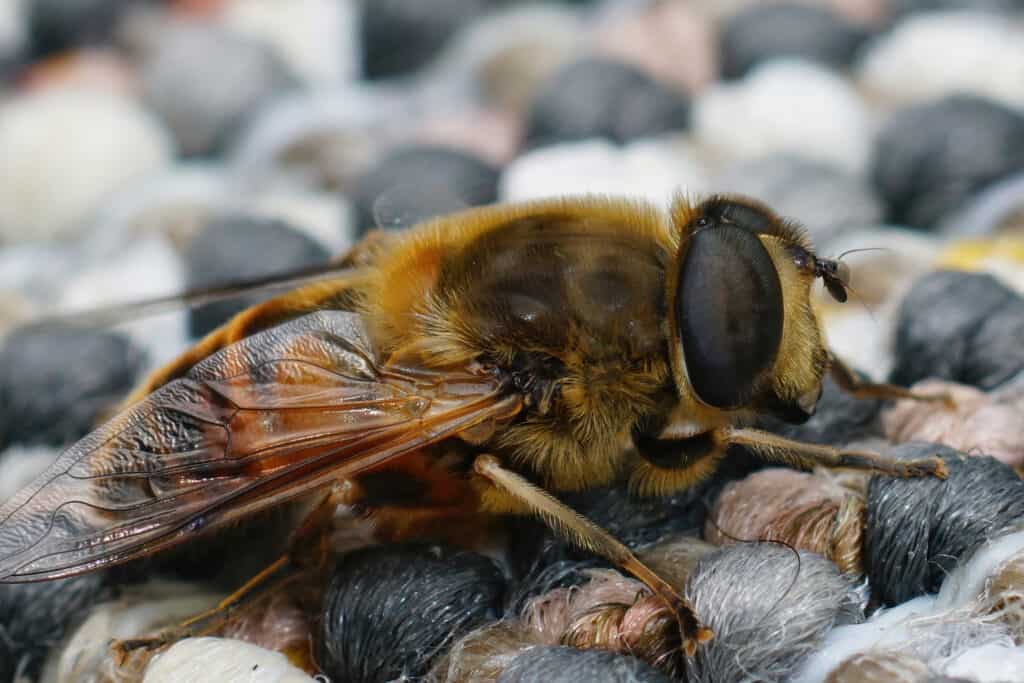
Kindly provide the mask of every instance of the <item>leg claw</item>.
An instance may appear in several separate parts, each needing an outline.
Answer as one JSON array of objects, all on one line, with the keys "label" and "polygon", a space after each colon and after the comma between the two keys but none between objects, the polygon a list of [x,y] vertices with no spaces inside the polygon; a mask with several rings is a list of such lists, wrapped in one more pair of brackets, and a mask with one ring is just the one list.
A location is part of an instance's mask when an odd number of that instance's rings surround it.
[{"label": "leg claw", "polygon": [[943,460],[938,456],[934,456],[926,458],[917,459],[901,463],[901,467],[896,473],[897,476],[908,478],[924,477],[931,476],[944,480],[948,477],[948,470]]},{"label": "leg claw", "polygon": [[713,630],[700,625],[689,606],[681,606],[676,612],[681,638],[681,646],[687,658],[694,657],[699,646],[711,640],[714,636]]}]

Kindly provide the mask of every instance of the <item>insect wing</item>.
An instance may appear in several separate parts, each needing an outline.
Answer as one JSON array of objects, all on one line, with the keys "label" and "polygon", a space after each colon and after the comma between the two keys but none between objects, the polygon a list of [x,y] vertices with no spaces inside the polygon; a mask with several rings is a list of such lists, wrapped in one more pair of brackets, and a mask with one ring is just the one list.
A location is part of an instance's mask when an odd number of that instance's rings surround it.
[{"label": "insect wing", "polygon": [[0,509],[0,582],[32,581],[68,576],[139,557],[186,540],[202,529],[227,523],[279,502],[375,466],[489,420],[504,420],[519,411],[520,399],[503,392],[494,376],[466,371],[440,372],[413,368],[380,367],[358,314],[322,310],[248,338],[200,362],[183,378],[162,387],[65,451],[47,470]]},{"label": "insect wing", "polygon": [[85,310],[63,312],[41,317],[33,321],[33,325],[68,325],[98,327],[116,325],[137,319],[187,308],[193,308],[216,302],[235,300],[243,296],[280,294],[285,290],[326,282],[340,283],[359,280],[364,274],[358,269],[331,262],[311,266],[295,271],[274,274],[253,279],[211,286],[175,294],[136,301],[127,301]]}]

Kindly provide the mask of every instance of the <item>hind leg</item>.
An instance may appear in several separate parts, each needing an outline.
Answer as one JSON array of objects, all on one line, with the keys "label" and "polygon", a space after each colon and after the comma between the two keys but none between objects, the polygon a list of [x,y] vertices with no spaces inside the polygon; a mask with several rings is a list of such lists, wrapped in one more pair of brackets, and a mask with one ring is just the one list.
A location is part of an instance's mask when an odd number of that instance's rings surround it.
[{"label": "hind leg", "polygon": [[229,620],[254,607],[258,601],[290,588],[300,578],[317,587],[324,584],[315,577],[328,567],[329,550],[328,541],[332,518],[338,503],[336,494],[333,490],[323,496],[292,535],[288,552],[277,559],[216,605],[172,627],[150,636],[114,641],[110,647],[116,663],[124,670],[141,670],[153,655],[185,638],[213,635],[221,632]]}]

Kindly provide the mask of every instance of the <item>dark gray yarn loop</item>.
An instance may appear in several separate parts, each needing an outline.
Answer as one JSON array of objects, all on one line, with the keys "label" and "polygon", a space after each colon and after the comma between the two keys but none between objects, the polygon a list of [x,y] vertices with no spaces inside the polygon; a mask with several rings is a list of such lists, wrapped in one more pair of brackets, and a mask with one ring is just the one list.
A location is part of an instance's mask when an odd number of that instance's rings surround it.
[{"label": "dark gray yarn loop", "polygon": [[939,455],[949,471],[948,479],[926,478],[901,479],[878,475],[871,478],[867,493],[864,545],[865,562],[873,600],[884,605],[894,605],[923,594],[936,592],[947,574],[981,544],[1024,519],[1024,481],[1008,466],[988,456],[970,456],[943,445],[913,442],[894,448],[889,455],[902,460]]},{"label": "dark gray yarn loop", "polygon": [[382,683],[402,677],[418,677],[424,675],[435,657],[443,653],[456,638],[483,624],[500,618],[506,583],[494,562],[482,555],[423,544],[370,546],[348,553],[341,559],[325,596],[322,622],[316,634],[317,661],[330,679],[355,683]]},{"label": "dark gray yarn loop", "polygon": [[60,642],[69,626],[96,604],[110,596],[102,586],[103,578],[102,574],[92,574],[58,581],[20,584],[0,584],[0,681],[14,681],[17,673],[34,678],[40,669],[49,649]]},{"label": "dark gray yarn loop", "polygon": [[0,349],[0,450],[14,443],[44,443],[62,447],[93,430],[100,415],[114,407],[133,386],[145,362],[144,352],[135,345],[129,337],[117,332],[50,325],[44,326],[33,325],[14,330],[6,336]]},{"label": "dark gray yarn loop", "polygon": [[889,379],[894,383],[908,385],[927,378],[947,379],[989,390],[1004,384],[1024,368],[1024,299],[991,275],[953,271],[936,271],[923,277],[915,283],[902,302],[896,327],[895,346],[896,363]]}]

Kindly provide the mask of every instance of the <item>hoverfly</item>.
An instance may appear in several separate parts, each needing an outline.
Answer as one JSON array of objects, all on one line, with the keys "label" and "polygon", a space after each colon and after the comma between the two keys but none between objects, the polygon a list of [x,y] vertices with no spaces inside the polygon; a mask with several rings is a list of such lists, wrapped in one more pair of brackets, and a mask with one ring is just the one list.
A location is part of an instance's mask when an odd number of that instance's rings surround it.
[{"label": "hoverfly", "polygon": [[711,636],[676,591],[609,534],[564,505],[549,492],[579,491],[625,477],[638,494],[666,494],[713,474],[729,445],[740,444],[764,459],[800,467],[850,467],[900,476],[944,475],[938,458],[899,463],[869,452],[802,443],[746,427],[759,414],[801,423],[813,413],[826,371],[856,396],[924,398],[896,386],[863,383],[828,352],[810,302],[811,285],[820,277],[837,300],[845,300],[848,274],[841,264],[816,256],[802,231],[758,202],[718,195],[697,204],[676,198],[668,213],[634,201],[593,198],[560,199],[473,209],[423,223],[404,233],[374,233],[352,251],[333,275],[247,309],[144,382],[119,415],[65,451],[47,471],[0,509],[0,580],[14,582],[64,577],[139,558],[311,491],[330,491],[329,500],[370,509],[383,540],[457,535],[469,520],[507,514],[537,515],[575,543],[606,557],[644,582],[676,611],[688,653]]}]

